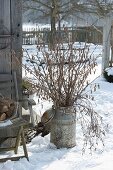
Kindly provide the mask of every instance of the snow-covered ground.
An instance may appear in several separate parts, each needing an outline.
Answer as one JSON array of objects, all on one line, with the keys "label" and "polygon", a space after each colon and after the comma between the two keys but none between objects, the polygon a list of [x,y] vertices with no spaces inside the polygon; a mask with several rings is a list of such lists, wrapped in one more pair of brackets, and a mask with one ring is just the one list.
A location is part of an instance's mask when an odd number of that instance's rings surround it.
[{"label": "snow-covered ground", "polygon": [[[100,143],[95,151],[90,155],[88,149],[85,154],[82,154],[82,136],[79,127],[78,123],[77,125],[77,129],[76,140],[77,144],[75,147],[68,149],[65,148],[61,149],[57,149],[54,145],[50,143],[50,135],[44,137],[38,136],[37,137],[33,139],[31,143],[27,144],[27,146],[29,157],[29,162],[24,158],[14,162],[12,161],[8,161],[4,163],[0,163],[0,170],[113,170],[113,83],[109,83],[105,81],[105,80],[101,75],[101,55],[98,59],[98,65],[97,69],[96,74],[90,76],[91,82],[94,78],[95,79],[93,83],[99,83],[101,88],[97,90],[94,94],[96,103],[95,106],[96,111],[103,117],[103,125],[106,132],[106,134],[104,140],[104,145],[106,146],[102,147]],[[95,49],[94,54],[97,55],[101,54],[102,50],[102,46],[99,46]],[[28,45],[23,47],[26,48],[30,51],[32,52],[34,50],[34,46],[30,46],[30,50]],[[44,101],[44,109],[48,108],[48,103]],[[37,108],[35,108],[37,112],[42,109],[40,108],[37,103]],[[19,153],[21,154],[23,151],[21,147],[19,147]],[[13,155],[13,152],[7,152],[7,155]],[[91,45],[91,49],[93,49],[96,47],[93,45]],[[35,95],[35,99],[36,101],[36,97]],[[1,154],[0,157],[2,156]]]}]

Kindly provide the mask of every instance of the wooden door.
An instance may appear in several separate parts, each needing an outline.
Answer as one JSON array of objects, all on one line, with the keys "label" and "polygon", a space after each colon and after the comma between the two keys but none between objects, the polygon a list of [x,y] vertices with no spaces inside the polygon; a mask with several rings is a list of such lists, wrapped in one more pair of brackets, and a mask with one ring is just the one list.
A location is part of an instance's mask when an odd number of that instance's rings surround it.
[{"label": "wooden door", "polygon": [[[21,95],[21,84],[22,70],[21,66],[22,54],[22,0],[0,0],[0,73],[8,73],[12,74],[13,71],[16,71],[17,75],[18,86],[20,97]],[[15,57],[11,54],[14,54],[15,52]],[[19,61],[18,63],[17,65],[17,61]]]},{"label": "wooden door", "polygon": [[11,71],[11,63],[10,48],[11,48],[10,43],[10,30],[11,32],[10,27],[11,29],[10,20],[10,1],[8,0],[0,0],[0,73],[6,73],[4,72],[10,73]]}]

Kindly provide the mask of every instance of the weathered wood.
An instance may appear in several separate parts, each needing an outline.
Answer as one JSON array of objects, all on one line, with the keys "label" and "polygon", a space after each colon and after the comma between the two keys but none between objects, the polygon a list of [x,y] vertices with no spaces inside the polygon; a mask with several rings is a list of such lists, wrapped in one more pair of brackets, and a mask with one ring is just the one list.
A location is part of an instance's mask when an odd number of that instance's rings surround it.
[{"label": "weathered wood", "polygon": [[13,80],[13,78],[11,74],[2,74],[1,72],[0,77],[0,82],[9,81]]},{"label": "weathered wood", "polygon": [[[18,115],[21,115],[21,110],[20,112],[18,105],[19,107],[18,102],[17,103],[14,113],[15,114],[11,119],[12,124],[3,126],[0,126],[0,138],[9,138],[14,137],[12,138],[16,137],[17,138],[16,141],[15,147],[10,147],[10,145],[7,145],[6,150],[6,151],[9,150],[13,149],[16,154],[18,149],[20,136],[22,138],[24,138],[23,130],[23,126],[25,126],[29,123],[27,122]],[[15,91],[15,95],[11,93],[11,91],[8,93],[6,93],[6,97],[9,93],[11,95],[10,97],[16,100],[13,100],[17,102],[18,97],[17,80],[15,72],[13,74],[12,72],[12,76],[10,75],[8,78],[8,73],[6,77],[6,74],[4,74],[5,79],[3,81],[2,77],[3,79],[3,74],[1,74],[1,80],[0,87],[2,87],[3,87],[3,89],[1,88],[2,90],[1,91],[3,94],[3,91],[7,91],[7,87],[6,90],[3,86],[1,86],[2,82],[8,84],[9,88],[11,88],[12,90],[11,84],[12,86],[12,82],[13,82],[15,86],[14,85],[13,91]],[[26,140],[22,139],[22,143],[24,152],[24,156],[28,159],[28,157],[25,141]],[[4,151],[6,149],[4,148],[0,148],[0,151]],[[10,76],[11,80],[9,79]],[[17,111],[18,109],[18,113]]]},{"label": "weathered wood", "polygon": [[[12,131],[16,129],[17,133],[15,134],[16,140],[15,144],[12,148],[12,146],[1,147],[0,150],[0,152],[7,151],[15,150],[14,151],[16,155],[18,150],[20,138],[22,139],[23,150],[24,152],[24,156],[21,157],[25,157],[28,159],[26,160],[30,160],[28,158],[27,148],[26,147],[26,143],[24,135],[24,131],[23,126],[27,125],[28,124],[25,120],[21,119],[18,118],[17,120],[13,122],[13,124],[6,127],[6,128],[0,127],[0,138],[2,133],[2,137],[4,137],[3,135],[5,134],[1,132],[8,132],[8,137],[11,137],[13,136],[13,137],[14,139],[14,135],[13,133],[12,136],[9,135],[11,135],[10,133],[10,132],[12,133]],[[12,157],[8,157],[8,160],[12,160],[13,159]],[[5,161],[7,160],[3,158],[2,160]],[[6,130],[7,127],[8,131]],[[6,138],[6,133],[5,136]],[[1,162],[1,158],[0,160]]]},{"label": "weathered wood", "polygon": [[[6,87],[7,89],[10,85],[10,87],[14,87],[14,81],[13,83],[11,82],[5,81],[5,82],[0,84],[0,89],[3,89],[1,90],[6,89],[7,91]],[[7,84],[6,85],[6,83],[7,83]],[[12,90],[13,90],[13,89],[12,88]]]},{"label": "weathered wood", "polygon": [[[17,101],[17,100],[22,98],[21,84],[22,76],[22,69],[21,65],[22,55],[22,0],[0,0],[0,72],[1,76],[0,81],[0,92],[3,96],[8,97]],[[25,124],[25,121],[20,119],[21,115],[21,109],[20,105],[16,105],[20,107],[18,107],[18,119],[16,119],[17,115],[13,117],[12,125],[8,125],[0,126],[0,138],[4,138],[15,137],[20,138],[18,137],[24,138],[23,132],[23,127],[27,122]],[[28,160],[27,150],[25,147],[25,143],[24,139],[22,139],[22,144],[24,148],[24,155]],[[16,142],[16,149],[13,151],[17,152],[18,146],[18,142]],[[15,74],[13,75],[13,71],[14,73],[16,71],[17,78],[16,76],[15,78]],[[6,149],[10,150],[9,144]],[[19,61],[20,66],[17,65],[17,61]],[[10,159],[14,159],[12,158],[7,158]],[[14,87],[11,85],[15,85]],[[19,135],[17,135],[18,133],[19,131]],[[12,80],[12,75],[13,77],[13,79]],[[17,111],[14,112],[17,113]],[[18,88],[17,86],[18,83]],[[14,120],[15,117],[15,122]],[[10,148],[13,149],[15,148]]]},{"label": "weathered wood", "polygon": [[112,21],[111,32],[111,56],[110,63],[110,67],[113,66],[113,23]]},{"label": "weathered wood", "polygon": [[24,154],[23,156],[18,156],[16,157],[12,156],[14,157],[9,157],[0,159],[0,162],[3,162],[9,160],[15,160],[13,161],[18,160],[20,159],[18,158],[21,158],[26,157],[27,159],[28,160],[29,160],[27,151],[25,138],[24,133],[23,126],[21,123],[21,126],[19,130],[18,131],[17,138],[16,139],[15,146],[13,147],[0,148],[0,152],[3,151],[1,152],[5,151],[9,151],[14,150],[15,154],[17,154],[19,144],[20,138],[21,136],[23,148]]},{"label": "weathered wood", "polygon": [[[11,34],[13,35],[11,45],[12,50],[15,52],[16,56],[18,59],[20,63],[20,67],[18,66],[17,66],[16,70],[17,68],[17,79],[18,85],[19,97],[21,100],[22,96],[21,86],[22,76],[22,69],[21,65],[22,59],[22,0],[11,0]],[[15,68],[15,62],[12,62],[12,69]],[[15,60],[15,58],[12,58],[12,60]]]},{"label": "weathered wood", "polygon": [[0,73],[11,73],[11,57],[10,50],[7,48],[8,49],[0,50]]},{"label": "weathered wood", "polygon": [[[19,88],[18,86],[19,92],[19,97],[20,99],[22,95],[21,92],[21,88],[22,70],[21,66],[22,54],[22,0],[0,0],[0,47],[3,46],[3,41],[9,42],[7,43],[9,44],[5,46],[7,47],[3,49],[0,48],[0,73],[12,73],[12,70],[16,70],[17,72],[18,82]],[[20,64],[20,68],[16,65],[15,60],[16,58],[12,55],[12,51],[14,51],[16,56],[19,60]]]},{"label": "weathered wood", "polygon": [[23,147],[24,152],[25,156],[27,159],[29,161],[27,149],[26,144],[24,133],[23,127],[22,125],[21,130],[22,131],[21,135]]},{"label": "weathered wood", "polygon": [[110,44],[111,30],[111,17],[109,16],[107,16],[104,18],[105,24],[103,27],[103,49],[102,64],[102,73],[108,66],[109,68],[110,54]]},{"label": "weathered wood", "polygon": [[4,25],[5,25],[8,30],[10,31],[10,1],[8,0],[0,0],[0,22],[2,20]]},{"label": "weathered wood", "polygon": [[15,92],[14,88],[15,90],[15,84],[13,80],[13,76],[9,73],[10,74],[0,74],[0,94],[1,92],[2,96],[11,97],[13,93],[13,97],[15,93]]},{"label": "weathered wood", "polygon": [[8,138],[12,137],[16,137],[19,129],[20,127],[29,124],[24,120],[19,120],[17,121],[13,124],[6,127],[0,127],[0,138],[1,138],[10,137]]},{"label": "weathered wood", "polygon": [[[11,32],[10,27],[11,29],[10,24],[10,1],[8,0],[1,0],[0,3],[0,35],[5,35],[10,34],[10,30]],[[10,47],[10,43],[9,46],[8,45],[5,49],[1,50],[1,48],[0,49],[0,72],[4,72],[3,73],[5,72],[10,73],[11,71],[11,62]],[[3,38],[1,38],[0,39],[0,47],[3,45],[2,43],[3,43]],[[4,39],[6,39],[7,42],[7,38],[5,38]]]},{"label": "weathered wood", "polygon": [[9,73],[5,74],[7,73],[2,74],[4,73],[0,74],[0,93],[1,93],[3,97],[9,97],[17,101],[17,97],[16,96],[18,95],[17,92],[18,94],[17,90],[17,86],[16,88],[17,84],[17,80],[14,79],[14,75],[13,74],[11,75],[10,73],[8,74]]},{"label": "weathered wood", "polygon": [[[15,73],[15,71],[12,75],[8,74],[0,74],[0,92],[1,96],[6,97],[12,98],[14,101],[18,101],[19,99],[18,94],[17,79]],[[21,115],[21,111],[19,114]]]},{"label": "weathered wood", "polygon": [[26,156],[15,156],[17,157],[12,157],[8,158],[10,157],[0,159],[0,162],[6,162],[8,160],[14,161],[18,161],[20,158],[24,158]]}]

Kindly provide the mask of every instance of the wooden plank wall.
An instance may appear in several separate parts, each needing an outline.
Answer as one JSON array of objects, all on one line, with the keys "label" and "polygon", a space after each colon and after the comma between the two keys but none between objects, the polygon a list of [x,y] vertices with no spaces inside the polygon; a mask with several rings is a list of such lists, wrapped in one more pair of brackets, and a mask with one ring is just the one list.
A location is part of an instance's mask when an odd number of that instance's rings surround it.
[{"label": "wooden plank wall", "polygon": [[21,66],[22,58],[22,0],[11,0],[11,28],[12,39],[11,44],[11,50],[14,51],[14,52],[16,56],[16,60],[15,57],[12,57],[12,70],[16,70],[17,74],[18,89],[19,93],[19,98],[23,97],[22,96],[21,92],[21,88],[22,72],[22,64]]},{"label": "wooden plank wall", "polygon": [[[6,46],[5,45],[5,40],[7,44],[7,37],[2,37],[2,35],[6,34],[10,34],[10,1],[8,0],[0,0],[0,47]],[[5,73],[5,72],[10,73],[11,71],[11,64],[10,49],[10,43],[8,47],[7,45],[7,48],[3,49],[0,48],[0,72]],[[3,40],[4,38],[4,42]]]},{"label": "wooden plank wall", "polygon": [[[21,61],[22,59],[22,0],[0,0],[0,46],[3,46],[3,41],[8,40],[8,42],[5,48],[3,49],[0,48],[0,74],[3,73],[8,73],[12,76],[12,72],[15,71],[17,72],[17,78],[18,84],[19,98],[23,97],[22,96],[21,93],[21,89],[22,71]],[[6,93],[7,89],[4,89],[4,92],[2,91],[3,94],[8,96],[12,96],[12,99],[14,96],[17,97],[13,94],[15,94],[15,89],[11,87],[12,88],[8,90],[7,95]],[[6,136],[10,133],[11,133],[13,136],[16,130],[17,132],[17,129],[15,128],[9,131],[5,130],[6,134],[2,133]],[[17,58],[17,59],[14,58],[12,54],[13,53],[15,53]],[[17,65],[16,61],[19,59],[20,65]],[[8,89],[10,86],[11,82],[8,82],[7,85],[9,85]],[[11,90],[12,90],[14,91],[12,92]],[[20,112],[19,112],[20,114],[22,113]],[[0,139],[1,141],[1,137]],[[9,144],[9,141],[8,142]]]},{"label": "wooden plank wall", "polygon": [[[22,0],[0,0],[0,47],[5,45],[4,41],[5,43],[6,41],[6,48],[2,49],[0,48],[0,73],[11,73],[12,75],[12,71],[16,70],[17,74],[17,78],[20,97],[21,99],[21,88],[22,70],[21,64],[22,56]],[[14,55],[12,55],[12,52],[15,53],[17,58],[15,59]],[[20,65],[17,65],[17,61],[19,61],[18,64]]]}]

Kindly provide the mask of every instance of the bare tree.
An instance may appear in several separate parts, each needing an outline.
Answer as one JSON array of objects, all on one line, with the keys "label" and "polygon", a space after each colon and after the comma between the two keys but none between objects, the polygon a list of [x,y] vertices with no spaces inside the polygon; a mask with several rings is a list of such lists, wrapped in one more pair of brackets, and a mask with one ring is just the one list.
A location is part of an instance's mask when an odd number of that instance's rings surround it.
[{"label": "bare tree", "polygon": [[[44,0],[23,0],[24,11],[30,9],[31,11],[35,10],[37,13],[38,14],[34,20],[39,18],[37,18],[37,16],[41,17],[41,19],[49,17],[50,19],[54,14],[55,19],[55,23],[59,18],[60,20],[64,19],[69,16],[73,15],[77,15],[78,12],[83,13],[92,13],[97,15],[100,17],[102,17],[109,13],[113,8],[113,1],[111,0],[76,0],[57,0],[59,1],[51,0],[46,1]],[[59,16],[60,14],[60,18]]]},{"label": "bare tree", "polygon": [[39,17],[44,18],[50,18],[51,32],[50,40],[50,44],[56,44],[52,42],[56,40],[56,24],[58,21],[58,28],[60,31],[60,22],[67,17],[74,14],[74,13],[78,12],[83,11],[85,10],[84,6],[80,3],[79,4],[80,0],[79,0],[75,2],[72,0],[61,1],[61,0],[56,1],[54,0],[50,0],[47,2],[44,0],[33,0],[27,1],[29,0],[24,0],[24,10],[28,10],[37,11]]},{"label": "bare tree", "polygon": [[[56,0],[47,0],[49,1],[43,0],[24,0],[24,9],[26,10],[30,9],[33,11],[37,11],[37,13],[40,13],[39,17],[44,18],[50,18],[51,30],[50,42],[52,49],[53,47],[54,49],[53,44],[55,45],[56,44],[52,42],[56,40],[56,24],[58,21],[59,29],[59,33],[60,31],[60,25],[61,21],[72,16],[76,16],[80,17],[79,13],[80,14],[81,13],[85,14],[86,13],[90,15],[91,14],[95,16],[99,19],[101,19],[106,20],[103,22],[107,22],[106,27],[107,28],[103,27],[103,46],[104,50],[103,55],[103,70],[107,67],[109,66],[110,46],[110,38],[111,24],[111,20],[113,8],[113,0],[71,0],[67,0],[63,1],[59,0],[55,1]],[[95,23],[93,23],[94,27],[98,30],[95,25]],[[111,56],[111,62],[112,60],[113,56],[112,58]],[[107,33],[106,31],[107,29]]]}]

